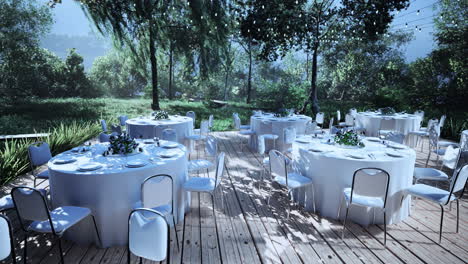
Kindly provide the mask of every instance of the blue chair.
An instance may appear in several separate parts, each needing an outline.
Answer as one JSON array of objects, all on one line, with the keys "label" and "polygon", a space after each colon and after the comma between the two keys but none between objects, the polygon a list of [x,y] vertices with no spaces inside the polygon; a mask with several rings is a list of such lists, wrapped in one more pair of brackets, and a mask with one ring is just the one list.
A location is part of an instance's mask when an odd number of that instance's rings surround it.
[{"label": "blue chair", "polygon": [[106,133],[108,132],[107,128],[107,124],[105,120],[100,120],[102,131],[102,132]]},{"label": "blue chair", "polygon": [[139,263],[142,263],[142,258],[148,259],[154,261],[162,261],[169,257],[170,253],[170,245],[169,226],[163,214],[155,210],[146,208],[139,208],[132,211],[129,216],[128,223],[128,247],[127,260],[128,264],[131,264],[131,253],[139,257],[140,261]]},{"label": "blue chair", "polygon": [[11,196],[12,195],[6,195],[0,198],[0,213],[4,211],[9,210],[14,208],[14,204],[12,199]]},{"label": "blue chair", "polygon": [[178,139],[177,134],[175,130],[170,128],[167,128],[162,131],[162,139],[165,140],[169,141],[178,142]]},{"label": "blue chair", "polygon": [[11,255],[12,260],[13,264],[16,264],[16,257],[13,239],[13,235],[11,225],[9,220],[6,216],[0,215],[0,261],[5,259],[9,257]]},{"label": "blue chair", "polygon": [[49,179],[49,173],[48,169],[42,171],[38,173],[36,172],[36,168],[41,166],[47,163],[52,157],[51,151],[49,145],[45,142],[36,142],[31,144],[28,148],[28,155],[32,172],[34,179],[34,187],[36,187],[36,182],[38,178],[43,180]]},{"label": "blue chair", "polygon": [[441,242],[443,226],[444,210],[444,206],[455,200],[457,204],[457,218],[456,231],[458,234],[459,228],[459,200],[463,195],[464,190],[468,177],[468,164],[466,164],[460,169],[459,169],[455,176],[451,178],[449,191],[437,188],[429,185],[421,184],[416,184],[409,187],[404,190],[404,195],[401,201],[402,202],[406,195],[410,195],[431,201],[440,205],[441,211],[441,216],[439,236],[439,245]]},{"label": "blue chair", "polygon": [[[354,172],[352,184],[351,188],[345,188],[343,191],[343,195],[346,205],[346,212],[343,225],[342,238],[343,240],[350,206],[354,205],[373,208],[373,210],[380,209],[383,211],[384,221],[384,247],[386,244],[386,220],[386,204],[387,200],[390,177],[389,173],[384,170],[377,168],[361,168]],[[339,218],[341,207],[340,205],[338,213],[338,218]]]}]

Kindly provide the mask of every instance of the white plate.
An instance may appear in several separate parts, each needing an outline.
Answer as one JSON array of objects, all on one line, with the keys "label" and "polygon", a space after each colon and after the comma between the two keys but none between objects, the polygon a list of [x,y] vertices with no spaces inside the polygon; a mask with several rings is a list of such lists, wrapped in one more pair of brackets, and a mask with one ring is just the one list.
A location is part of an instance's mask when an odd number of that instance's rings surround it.
[{"label": "white plate", "polygon": [[308,143],[313,142],[309,139],[305,138],[299,138],[295,139],[296,142],[303,143]]},{"label": "white plate", "polygon": [[407,149],[407,147],[403,145],[399,144],[388,144],[389,147],[395,149],[404,150],[402,149]]},{"label": "white plate", "polygon": [[363,155],[365,154],[357,153],[347,153],[347,156],[355,159],[364,159],[368,156]]},{"label": "white plate", "polygon": [[98,163],[91,162],[91,163],[82,164],[78,166],[78,170],[81,171],[93,171],[102,168],[102,165]]},{"label": "white plate", "polygon": [[142,143],[147,144],[154,144],[155,143],[153,139],[146,139],[142,141],[144,142]]},{"label": "white plate", "polygon": [[365,139],[371,142],[380,142],[381,140],[379,138],[375,137],[368,137]]},{"label": "white plate", "polygon": [[83,147],[76,147],[71,150],[73,152],[85,152],[90,150],[90,148],[86,146],[81,146]]},{"label": "white plate", "polygon": [[66,164],[71,163],[76,161],[76,159],[72,157],[65,157],[63,158],[57,158],[52,162],[55,164]]},{"label": "white plate", "polygon": [[161,152],[157,154],[159,157],[164,158],[171,158],[176,156],[177,154],[178,156],[178,153],[173,151],[163,151],[165,152]]},{"label": "white plate", "polygon": [[173,148],[177,148],[179,145],[178,143],[174,142],[164,142],[166,143],[162,143],[161,146],[163,148],[169,149]]},{"label": "white plate", "polygon": [[401,157],[405,156],[401,153],[393,150],[390,150],[386,151],[386,154],[391,157]]},{"label": "white plate", "polygon": [[147,164],[146,162],[142,160],[136,159],[137,160],[128,161],[126,165],[127,167],[132,168],[136,168],[145,166]]},{"label": "white plate", "polygon": [[308,150],[314,152],[320,152],[318,153],[323,152],[324,152],[324,150],[316,147],[311,147],[313,148],[309,148]]}]

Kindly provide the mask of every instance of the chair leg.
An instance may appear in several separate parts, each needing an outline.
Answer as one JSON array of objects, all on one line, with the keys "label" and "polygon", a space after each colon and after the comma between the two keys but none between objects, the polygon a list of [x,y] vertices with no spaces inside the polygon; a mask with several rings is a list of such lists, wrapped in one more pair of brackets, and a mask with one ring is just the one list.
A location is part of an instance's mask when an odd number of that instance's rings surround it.
[{"label": "chair leg", "polygon": [[99,241],[99,245],[103,246],[102,245],[102,242],[99,231],[98,230],[94,215],[91,215],[95,229],[95,231]]},{"label": "chair leg", "polygon": [[58,242],[60,255],[61,263],[64,264],[63,253],[61,242],[61,238],[59,236],[58,238]]},{"label": "chair leg", "polygon": [[428,163],[431,155],[431,151],[429,148],[429,152],[425,166],[426,168],[428,165]]},{"label": "chair leg", "polygon": [[315,192],[314,185],[312,185],[312,192],[313,206],[314,214],[316,213],[316,209],[315,196]]},{"label": "chair leg", "polygon": [[440,205],[441,209],[441,217],[440,224],[439,239],[439,245],[441,242],[443,228],[443,224],[444,210],[443,205]]},{"label": "chair leg", "polygon": [[28,235],[26,232],[24,240],[24,248],[23,263],[26,264],[27,262],[27,247]]},{"label": "chair leg", "polygon": [[[139,257],[139,264],[142,264],[143,263],[142,259],[143,261],[142,257]],[[169,237],[169,236],[168,235],[168,237]],[[169,241],[168,240],[168,242],[169,242]],[[169,243],[168,244],[169,246]]]},{"label": "chair leg", "polygon": [[384,215],[384,246],[386,246],[387,235],[387,231],[386,216],[386,212],[385,209],[383,213]]},{"label": "chair leg", "polygon": [[[167,243],[166,256],[167,264],[171,263],[170,262],[170,255],[171,251],[170,246],[170,236],[168,233],[167,239]],[[168,231],[169,229],[169,224],[168,226]]]},{"label": "chair leg", "polygon": [[129,249],[128,248],[127,255],[127,264],[130,264],[131,254]]},{"label": "chair leg", "polygon": [[287,220],[289,220],[289,217],[291,209],[291,203],[290,192],[288,188],[287,198],[288,200],[288,205],[287,216]]},{"label": "chair leg", "polygon": [[456,233],[460,232],[459,231],[459,209],[460,211],[459,206],[459,201],[457,198],[456,202],[457,206],[457,216],[456,229]]},{"label": "chair leg", "polygon": [[340,200],[339,207],[338,208],[337,219],[340,220],[341,206],[342,208],[343,195]]},{"label": "chair leg", "polygon": [[177,231],[176,226],[175,217],[173,214],[172,217],[174,229],[176,240],[178,251],[180,252],[179,240]]},{"label": "chair leg", "polygon": [[268,194],[267,203],[268,206],[269,204],[269,203],[272,191],[273,185],[272,187],[273,182],[272,184],[271,182]]},{"label": "chair leg", "polygon": [[349,211],[349,206],[347,205],[345,217],[343,225],[342,235],[342,239],[344,239],[344,234],[346,227],[346,223]]}]

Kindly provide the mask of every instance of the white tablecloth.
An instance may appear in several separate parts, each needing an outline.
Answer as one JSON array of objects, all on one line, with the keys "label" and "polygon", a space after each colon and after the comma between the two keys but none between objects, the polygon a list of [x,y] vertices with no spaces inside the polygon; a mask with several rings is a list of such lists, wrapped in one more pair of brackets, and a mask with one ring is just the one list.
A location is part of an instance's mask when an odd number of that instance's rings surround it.
[{"label": "white tablecloth", "polygon": [[177,134],[179,143],[184,144],[186,136],[193,135],[193,119],[189,117],[183,116],[171,116],[166,120],[155,120],[151,117],[136,118],[130,119],[126,121],[127,129],[129,135],[135,138],[142,138],[147,139],[162,136],[162,131],[167,128],[171,128],[175,130]]},{"label": "white tablecloth", "polygon": [[[82,154],[73,153],[69,151],[58,155],[49,161],[51,201],[54,207],[63,206],[80,206],[90,208],[95,217],[104,247],[118,246],[127,244],[127,222],[129,214],[141,197],[141,184],[147,177],[159,174],[167,174],[173,176],[174,186],[174,210],[176,217],[176,221],[183,221],[185,212],[189,208],[190,194],[182,191],[182,187],[188,176],[186,150],[180,143],[178,148],[172,149],[164,149],[151,144],[140,144],[145,152],[127,156],[109,156],[105,157],[101,155],[107,148],[107,144],[98,144],[93,146],[91,150]],[[87,243],[94,242],[95,234],[92,222],[88,220],[67,231],[66,238],[79,243]],[[82,172],[77,170],[78,166],[89,162],[96,162],[102,165],[102,168],[94,171]],[[129,168],[125,166],[126,163],[137,159],[149,162],[145,166],[137,168]],[[66,157],[73,157],[77,159],[74,163],[60,165],[54,164],[54,160]],[[156,154],[167,151],[176,152],[176,156],[169,158],[160,158]]]},{"label": "white tablecloth", "polygon": [[356,125],[359,127],[364,127],[366,130],[366,136],[370,136],[374,137],[378,135],[382,119],[387,118],[393,119],[394,125],[392,130],[398,131],[406,135],[412,131],[416,131],[420,129],[421,117],[416,115],[410,114],[397,114],[388,116],[373,112],[361,112],[356,115]]},{"label": "white tablecloth", "polygon": [[[364,140],[365,148],[361,149],[344,149],[337,146],[323,143],[323,139],[310,138],[310,136],[302,136],[310,139],[311,143],[304,143],[294,142],[293,147],[293,160],[300,172],[313,180],[313,185],[317,210],[321,216],[337,219],[338,209],[341,205],[340,219],[344,217],[345,202],[341,203],[344,188],[351,187],[354,172],[358,169],[366,167],[380,168],[387,171],[390,175],[390,179],[387,206],[387,223],[396,223],[406,218],[409,214],[409,199],[407,198],[400,209],[401,193],[402,189],[412,184],[413,174],[416,155],[413,149],[407,148],[403,150],[397,150],[404,156],[399,158],[391,157],[385,153],[391,149],[380,143],[375,143]],[[373,222],[373,212],[363,207],[354,206],[350,211],[349,219],[364,226]],[[313,211],[312,196],[312,185],[299,190],[294,193],[296,199],[309,211]],[[383,223],[383,214],[376,209],[375,215],[376,223]],[[364,159],[349,158],[348,153],[357,153],[365,155]],[[307,150],[313,147],[323,149],[325,152],[315,152]],[[369,157],[368,154],[373,154],[375,158]]]},{"label": "white tablecloth", "polygon": [[[283,130],[288,127],[295,127],[297,135],[301,135],[305,133],[307,123],[313,119],[307,116],[301,115],[295,115],[288,117],[276,117],[272,114],[268,114],[257,115],[253,115],[250,120],[251,130],[255,131],[257,137],[263,134],[274,134],[279,136],[275,144],[276,144],[275,148],[280,151],[284,151],[292,146],[284,144],[283,134]],[[267,130],[261,129],[260,123],[264,121],[272,124],[271,129]],[[266,140],[266,150],[273,148],[273,144],[271,140]],[[251,148],[257,150],[256,140],[251,140],[250,143]]]}]

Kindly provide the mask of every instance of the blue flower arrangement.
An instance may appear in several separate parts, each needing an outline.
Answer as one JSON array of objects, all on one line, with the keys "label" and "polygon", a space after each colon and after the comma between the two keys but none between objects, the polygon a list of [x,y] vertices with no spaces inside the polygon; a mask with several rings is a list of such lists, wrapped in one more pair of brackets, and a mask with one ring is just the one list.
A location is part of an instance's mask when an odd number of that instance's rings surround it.
[{"label": "blue flower arrangement", "polygon": [[122,133],[121,135],[116,135],[118,136],[112,135],[110,138],[110,144],[108,150],[114,154],[122,154],[124,155],[132,153],[138,147],[138,143],[126,133]]}]

